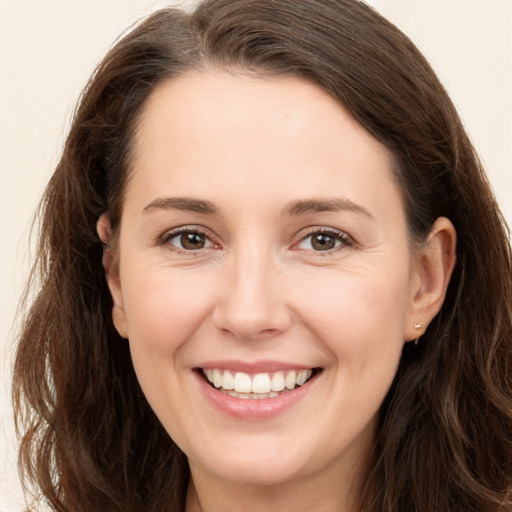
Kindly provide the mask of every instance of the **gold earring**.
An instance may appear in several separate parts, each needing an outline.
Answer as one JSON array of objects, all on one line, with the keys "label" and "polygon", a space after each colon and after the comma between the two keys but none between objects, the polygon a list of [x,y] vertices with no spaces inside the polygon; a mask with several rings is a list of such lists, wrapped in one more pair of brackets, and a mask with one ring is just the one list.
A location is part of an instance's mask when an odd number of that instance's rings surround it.
[{"label": "gold earring", "polygon": [[418,339],[417,337],[414,341],[415,346],[417,346],[420,338],[423,332],[423,327],[422,322],[417,322],[414,324],[414,328],[417,332],[418,330]]}]

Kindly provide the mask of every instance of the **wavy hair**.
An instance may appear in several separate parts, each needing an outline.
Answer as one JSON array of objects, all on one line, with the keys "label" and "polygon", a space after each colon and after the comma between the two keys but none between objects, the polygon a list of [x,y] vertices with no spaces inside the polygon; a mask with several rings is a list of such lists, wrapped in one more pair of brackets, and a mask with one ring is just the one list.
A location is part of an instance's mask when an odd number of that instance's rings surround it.
[{"label": "wavy hair", "polygon": [[168,436],[143,396],[132,366],[128,346],[115,331],[111,317],[112,303],[102,268],[102,245],[95,228],[98,217],[108,211],[115,234],[121,220],[124,188],[129,171],[134,131],[147,99],[159,84],[189,70],[213,66],[265,76],[297,75],[327,91],[394,155],[396,179],[402,190],[411,240],[424,241],[437,217],[446,216],[452,221],[458,233],[457,262],[444,305],[417,346],[406,344],[395,380],[382,407],[372,463],[360,501],[360,509],[382,512],[512,511],[512,260],[506,227],[480,163],[450,99],[423,56],[403,33],[364,3],[356,0],[207,0],[190,13],[169,9],[154,13],[116,43],[98,67],[82,95],[61,158],[41,203],[38,255],[32,280],[39,288],[24,321],[15,360],[13,396],[21,442],[19,462],[27,489],[32,487],[57,512],[154,512],[183,510],[189,473],[186,457]]}]

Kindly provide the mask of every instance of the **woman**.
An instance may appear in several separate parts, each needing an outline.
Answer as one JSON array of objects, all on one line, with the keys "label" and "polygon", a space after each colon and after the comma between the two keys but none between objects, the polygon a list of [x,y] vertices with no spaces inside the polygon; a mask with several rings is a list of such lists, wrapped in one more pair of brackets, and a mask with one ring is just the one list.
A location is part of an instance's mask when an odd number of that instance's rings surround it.
[{"label": "woman", "polygon": [[450,100],[422,56],[405,36],[365,4],[352,0],[244,0],[210,0],[189,15],[173,9],[157,12],[120,41],[101,63],[82,98],[60,162],[44,196],[38,266],[43,283],[24,325],[15,366],[15,397],[22,440],[20,458],[28,482],[35,485],[54,509],[66,511],[240,510],[483,511],[512,509],[511,260],[505,225],[478,160]]}]

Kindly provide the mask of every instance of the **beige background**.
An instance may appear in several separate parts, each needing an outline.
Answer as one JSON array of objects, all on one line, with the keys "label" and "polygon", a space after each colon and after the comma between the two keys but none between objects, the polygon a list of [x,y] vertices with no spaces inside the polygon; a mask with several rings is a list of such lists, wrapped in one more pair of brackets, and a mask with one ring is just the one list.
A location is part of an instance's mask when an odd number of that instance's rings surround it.
[{"label": "beige background", "polygon": [[[24,508],[15,468],[15,446],[9,398],[9,380],[15,329],[15,310],[29,266],[29,224],[38,200],[58,158],[74,103],[90,72],[117,36],[127,27],[154,9],[180,2],[145,0],[0,0],[0,231],[1,239],[0,264],[0,444],[0,512],[20,512]],[[402,28],[425,52],[454,98],[470,133],[486,164],[489,175],[508,220],[512,223],[512,142],[512,0],[374,0],[369,2]]]}]

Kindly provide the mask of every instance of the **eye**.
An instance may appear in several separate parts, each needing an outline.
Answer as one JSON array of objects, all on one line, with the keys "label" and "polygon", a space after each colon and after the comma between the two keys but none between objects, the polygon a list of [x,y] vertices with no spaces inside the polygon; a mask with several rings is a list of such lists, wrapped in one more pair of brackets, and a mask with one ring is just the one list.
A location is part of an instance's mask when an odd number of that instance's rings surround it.
[{"label": "eye", "polygon": [[206,234],[197,230],[187,229],[183,229],[179,231],[166,234],[162,243],[168,244],[182,251],[193,251],[216,247],[216,245],[208,238]]},{"label": "eye", "polygon": [[332,251],[344,246],[351,246],[351,239],[345,234],[341,232],[333,230],[318,230],[309,234],[300,240],[296,247],[299,249],[320,252]]}]

